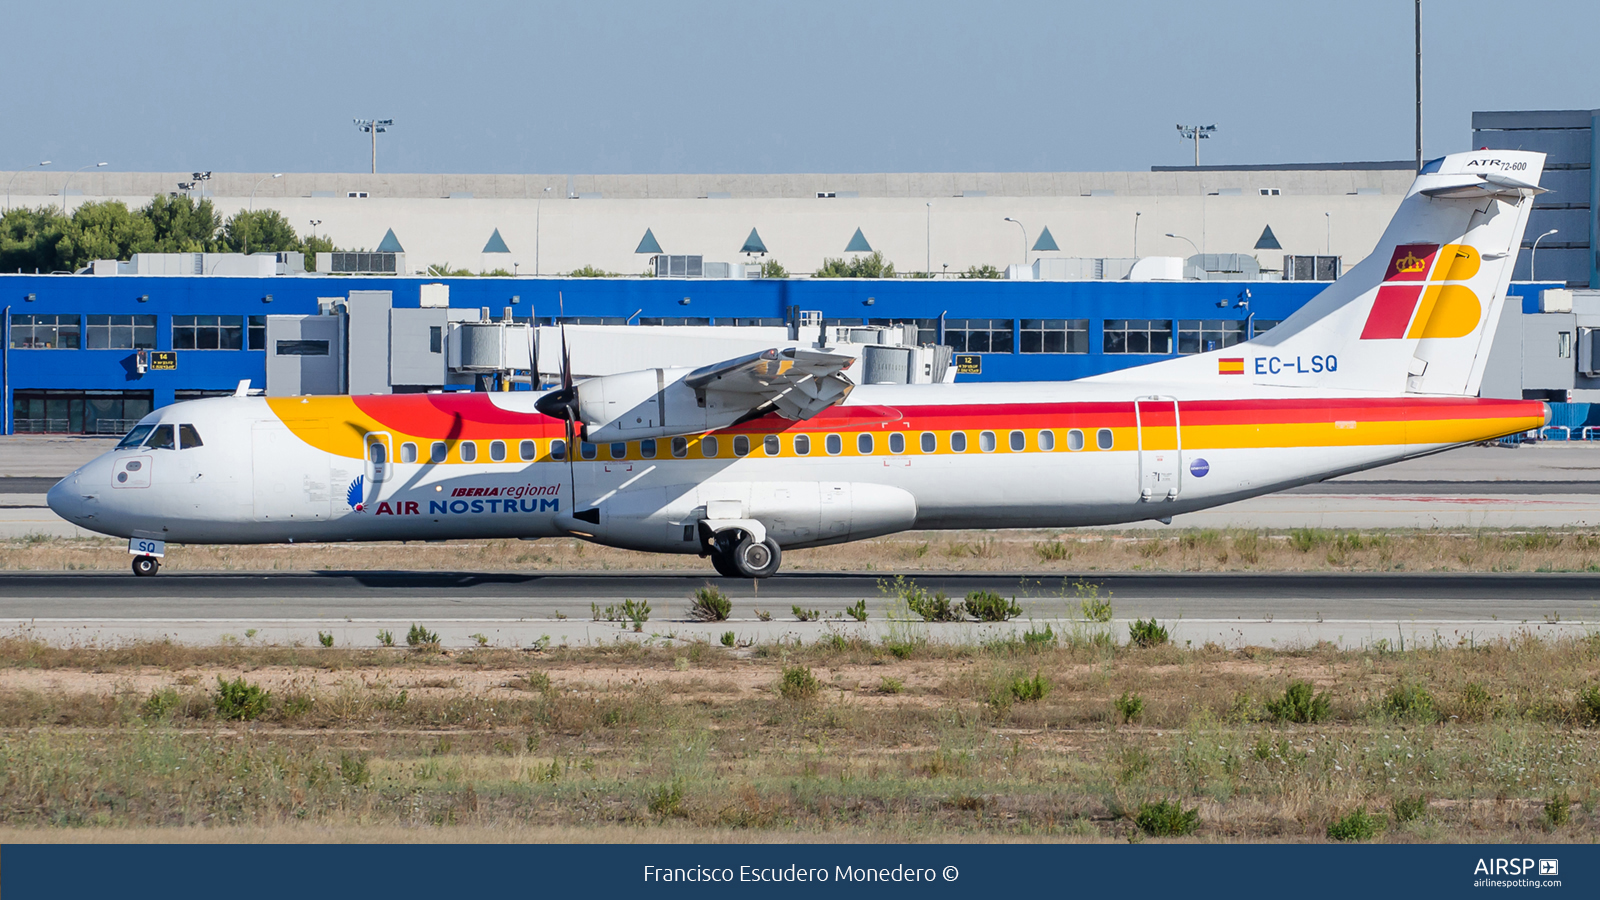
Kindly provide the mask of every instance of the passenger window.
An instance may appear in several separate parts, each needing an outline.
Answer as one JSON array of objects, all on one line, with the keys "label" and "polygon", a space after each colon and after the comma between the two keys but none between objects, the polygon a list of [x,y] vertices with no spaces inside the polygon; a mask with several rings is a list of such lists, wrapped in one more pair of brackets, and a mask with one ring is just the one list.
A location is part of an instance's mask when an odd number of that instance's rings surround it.
[{"label": "passenger window", "polygon": [[864,433],[859,435],[857,441],[858,453],[864,455],[869,455],[873,453],[874,445],[873,435]]},{"label": "passenger window", "polygon": [[447,454],[447,448],[444,442],[437,441],[430,444],[430,451],[429,462],[433,464],[439,464],[445,461]]},{"label": "passenger window", "polygon": [[808,435],[802,434],[794,436],[794,451],[796,455],[804,456],[809,455],[810,449],[810,440]]},{"label": "passenger window", "polygon": [[889,435],[889,449],[892,454],[904,454],[906,446],[904,434],[896,432]]},{"label": "passenger window", "polygon": [[506,458],[506,446],[504,442],[496,440],[491,442],[489,453],[491,461],[498,462],[503,462]]},{"label": "passenger window", "polygon": [[708,459],[718,457],[719,443],[717,437],[706,437],[701,440],[700,446],[702,457]]},{"label": "passenger window", "polygon": [[550,443],[550,455],[553,460],[561,461],[566,459],[567,451],[567,446],[565,440],[552,440]]},{"label": "passenger window", "polygon": [[469,463],[475,461],[477,457],[477,450],[476,443],[472,441],[462,441],[458,446],[458,450],[461,461]]},{"label": "passenger window", "polygon": [[996,435],[991,431],[982,431],[979,437],[979,449],[986,453],[995,451],[997,447]]},{"label": "passenger window", "polygon": [[1053,451],[1055,443],[1053,431],[1049,430],[1041,430],[1038,434],[1038,445],[1040,450],[1045,451]]},{"label": "passenger window", "polygon": [[376,465],[381,465],[387,462],[387,446],[380,442],[374,442],[369,445],[368,451],[370,461]]},{"label": "passenger window", "polygon": [[830,455],[839,455],[842,451],[842,440],[839,434],[828,434],[825,439],[825,446],[826,452]]},{"label": "passenger window", "polygon": [[769,456],[777,456],[781,453],[780,440],[777,435],[767,435],[763,440],[764,453]]},{"label": "passenger window", "polygon": [[687,455],[687,439],[682,437],[674,437],[671,443],[671,453],[674,458],[685,458]]},{"label": "passenger window", "polygon": [[145,424],[136,426],[121,440],[115,449],[125,449],[138,447],[153,429],[153,425]]},{"label": "passenger window", "polygon": [[535,460],[537,457],[536,443],[531,440],[522,440],[519,445],[519,456],[520,460],[526,462]]},{"label": "passenger window", "polygon": [[748,435],[738,435],[734,438],[733,445],[734,453],[736,457],[743,457],[748,455],[750,451],[750,441]]},{"label": "passenger window", "polygon": [[163,424],[154,428],[145,444],[145,449],[175,449],[174,427],[170,424]]},{"label": "passenger window", "polygon": [[627,453],[627,446],[626,442],[612,442],[609,448],[610,458],[614,460],[622,460],[626,459]]},{"label": "passenger window", "polygon": [[181,448],[185,449],[196,448],[204,445],[195,427],[191,424],[181,424],[179,427],[179,436]]},{"label": "passenger window", "polygon": [[409,442],[404,442],[401,447],[400,461],[403,463],[415,463],[417,459],[417,448],[416,444]]},{"label": "passenger window", "polygon": [[597,458],[598,452],[598,448],[596,444],[583,440],[580,444],[580,457],[585,460],[593,460]]},{"label": "passenger window", "polygon": [[1024,450],[1026,445],[1025,434],[1019,430],[1012,430],[1009,435],[1009,447],[1012,452],[1020,452]]},{"label": "passenger window", "polygon": [[958,453],[966,452],[967,446],[967,437],[964,432],[953,432],[950,436],[951,451]]},{"label": "passenger window", "polygon": [[653,439],[645,439],[640,442],[640,452],[643,459],[655,459],[657,452],[657,442]]},{"label": "passenger window", "polygon": [[1113,432],[1109,429],[1099,429],[1097,433],[1097,445],[1100,450],[1110,450],[1113,446]]},{"label": "passenger window", "polygon": [[920,436],[920,448],[922,453],[932,453],[936,452],[937,444],[937,439],[935,434],[931,432],[923,432]]},{"label": "passenger window", "polygon": [[1070,429],[1068,435],[1068,447],[1069,451],[1079,451],[1084,449],[1085,443],[1084,435],[1082,431],[1077,429]]}]

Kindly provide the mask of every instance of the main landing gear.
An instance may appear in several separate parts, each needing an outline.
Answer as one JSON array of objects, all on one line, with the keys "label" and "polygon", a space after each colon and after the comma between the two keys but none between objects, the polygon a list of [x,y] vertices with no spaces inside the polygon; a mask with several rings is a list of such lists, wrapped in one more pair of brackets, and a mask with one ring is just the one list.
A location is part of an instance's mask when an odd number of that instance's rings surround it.
[{"label": "main landing gear", "polygon": [[758,542],[745,532],[727,531],[713,538],[710,556],[713,566],[718,573],[726,577],[763,579],[775,574],[781,563],[781,548],[771,538]]},{"label": "main landing gear", "polygon": [[157,557],[145,555],[133,557],[132,564],[132,570],[135,575],[144,577],[157,575],[161,564]]}]

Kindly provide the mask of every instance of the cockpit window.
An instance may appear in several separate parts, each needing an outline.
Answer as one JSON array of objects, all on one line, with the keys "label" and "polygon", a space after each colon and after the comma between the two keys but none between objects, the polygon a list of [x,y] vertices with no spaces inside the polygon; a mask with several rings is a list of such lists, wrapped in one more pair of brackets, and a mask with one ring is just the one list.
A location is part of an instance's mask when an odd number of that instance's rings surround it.
[{"label": "cockpit window", "polygon": [[163,424],[154,428],[144,445],[146,449],[175,449],[174,425],[170,424]]},{"label": "cockpit window", "polygon": [[181,424],[179,427],[179,436],[182,449],[189,449],[203,446],[203,442],[200,437],[195,427],[191,424]]},{"label": "cockpit window", "polygon": [[137,448],[154,428],[154,424],[141,424],[135,426],[119,443],[115,449]]}]

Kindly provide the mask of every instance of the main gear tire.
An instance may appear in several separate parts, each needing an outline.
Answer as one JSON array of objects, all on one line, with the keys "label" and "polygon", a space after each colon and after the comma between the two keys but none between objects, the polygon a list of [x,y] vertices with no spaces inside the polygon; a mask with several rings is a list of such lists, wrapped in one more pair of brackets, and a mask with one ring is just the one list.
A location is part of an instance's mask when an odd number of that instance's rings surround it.
[{"label": "main gear tire", "polygon": [[732,563],[741,577],[760,579],[769,577],[777,572],[781,564],[781,551],[777,543],[769,538],[763,541],[757,542],[747,534],[735,546],[731,555]]},{"label": "main gear tire", "polygon": [[735,578],[743,577],[741,572],[735,567],[729,554],[725,552],[711,552],[710,557],[711,563],[716,571],[724,577]]}]

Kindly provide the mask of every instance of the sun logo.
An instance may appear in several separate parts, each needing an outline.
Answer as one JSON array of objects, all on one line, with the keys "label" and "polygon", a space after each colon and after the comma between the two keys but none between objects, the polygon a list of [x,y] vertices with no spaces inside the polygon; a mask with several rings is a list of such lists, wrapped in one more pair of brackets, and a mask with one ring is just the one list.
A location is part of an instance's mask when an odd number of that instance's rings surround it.
[{"label": "sun logo", "polygon": [[1426,261],[1416,256],[1412,253],[1408,252],[1405,256],[1396,260],[1396,271],[1409,273],[1414,272],[1422,272],[1426,267]]}]

